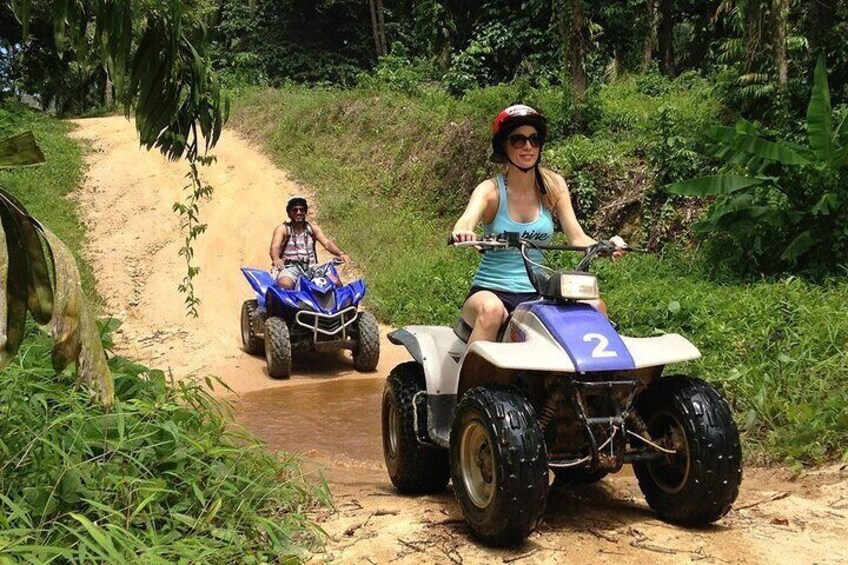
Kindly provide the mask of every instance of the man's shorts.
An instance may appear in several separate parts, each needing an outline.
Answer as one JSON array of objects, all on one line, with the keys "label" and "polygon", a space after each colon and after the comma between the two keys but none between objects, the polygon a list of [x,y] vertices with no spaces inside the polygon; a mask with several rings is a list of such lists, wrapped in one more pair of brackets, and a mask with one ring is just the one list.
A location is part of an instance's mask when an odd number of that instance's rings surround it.
[{"label": "man's shorts", "polygon": [[279,280],[283,276],[284,276],[296,282],[301,275],[305,273],[305,271],[300,264],[292,264],[281,267],[272,266],[270,273],[275,280]]},{"label": "man's shorts", "polygon": [[519,304],[527,301],[539,299],[539,294],[534,292],[530,293],[502,291],[502,290],[489,289],[477,286],[472,286],[467,295],[466,300],[476,293],[482,291],[492,292],[500,299],[508,313],[512,313]]}]

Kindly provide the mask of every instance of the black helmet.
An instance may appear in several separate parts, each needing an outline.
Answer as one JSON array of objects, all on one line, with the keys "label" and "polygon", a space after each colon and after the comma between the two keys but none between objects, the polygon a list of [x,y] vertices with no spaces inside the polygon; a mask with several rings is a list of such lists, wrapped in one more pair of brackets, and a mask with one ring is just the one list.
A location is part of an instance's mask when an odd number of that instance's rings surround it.
[{"label": "black helmet", "polygon": [[503,149],[503,144],[510,133],[520,126],[527,125],[534,127],[537,131],[542,143],[546,141],[547,130],[546,121],[543,115],[531,107],[521,104],[515,104],[504,109],[497,115],[492,125],[492,153],[489,160],[499,163],[504,163],[508,161]]},{"label": "black helmet", "polygon": [[289,213],[292,208],[296,206],[300,206],[304,207],[304,209],[308,210],[308,204],[306,199],[302,197],[292,197],[288,202],[286,206],[286,212]]}]

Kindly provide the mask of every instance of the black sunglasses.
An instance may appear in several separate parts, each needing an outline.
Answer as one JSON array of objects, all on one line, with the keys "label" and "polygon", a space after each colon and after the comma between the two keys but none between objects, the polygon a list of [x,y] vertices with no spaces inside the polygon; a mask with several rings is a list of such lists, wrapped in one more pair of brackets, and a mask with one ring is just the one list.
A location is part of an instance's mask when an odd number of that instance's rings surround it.
[{"label": "black sunglasses", "polygon": [[542,141],[540,136],[537,134],[532,134],[528,136],[521,134],[515,133],[508,136],[508,140],[511,146],[516,149],[522,148],[529,141],[531,147],[536,148],[540,147]]},{"label": "black sunglasses", "polygon": [[292,213],[296,213],[300,212],[305,213],[307,212],[307,208],[298,206],[295,206],[290,209],[291,214]]}]

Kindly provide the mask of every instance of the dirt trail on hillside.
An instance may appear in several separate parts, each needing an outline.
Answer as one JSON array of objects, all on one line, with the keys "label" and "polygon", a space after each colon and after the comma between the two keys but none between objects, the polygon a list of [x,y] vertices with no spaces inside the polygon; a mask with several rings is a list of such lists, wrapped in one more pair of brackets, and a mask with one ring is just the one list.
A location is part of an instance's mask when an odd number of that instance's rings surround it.
[{"label": "dirt trail on hillside", "polygon": [[[619,475],[594,485],[552,493],[542,525],[522,547],[497,551],[479,546],[471,539],[449,490],[442,495],[413,498],[398,496],[392,489],[381,462],[375,421],[379,416],[379,382],[395,364],[407,358],[405,352],[384,342],[377,374],[356,374],[345,357],[315,359],[298,365],[291,381],[272,381],[266,374],[264,359],[245,354],[240,347],[239,310],[250,291],[238,268],[244,266],[267,267],[267,251],[273,226],[281,220],[286,199],[309,191],[291,181],[247,140],[227,130],[216,149],[217,163],[202,170],[203,179],[216,189],[211,201],[202,204],[201,218],[209,227],[196,244],[196,264],[202,268],[195,285],[202,302],[198,320],[185,317],[184,297],[175,290],[185,273],[185,262],[177,253],[183,242],[173,204],[184,197],[186,163],[170,163],[157,153],[140,150],[133,126],[120,116],[76,121],[75,136],[91,143],[85,187],[77,193],[90,238],[86,253],[91,262],[107,312],[124,322],[116,337],[116,351],[170,372],[177,378],[215,374],[245,398],[236,404],[242,421],[255,427],[272,446],[302,452],[313,461],[308,468],[324,467],[338,508],[316,516],[328,535],[328,550],[313,559],[360,563],[593,563],[603,561],[618,563],[848,563],[848,470],[832,466],[792,481],[783,470],[747,468],[737,508],[713,527],[695,530],[674,527],[656,519],[645,504],[632,475]],[[339,399],[327,394],[353,386],[362,404],[340,410],[349,420],[326,418],[327,424],[313,434],[261,427],[251,410],[303,410],[302,417],[324,422],[321,410]],[[323,435],[361,434],[347,451],[318,440]],[[305,393],[297,406],[286,407],[285,399],[296,391]],[[310,215],[320,217],[320,206],[310,210]]]}]

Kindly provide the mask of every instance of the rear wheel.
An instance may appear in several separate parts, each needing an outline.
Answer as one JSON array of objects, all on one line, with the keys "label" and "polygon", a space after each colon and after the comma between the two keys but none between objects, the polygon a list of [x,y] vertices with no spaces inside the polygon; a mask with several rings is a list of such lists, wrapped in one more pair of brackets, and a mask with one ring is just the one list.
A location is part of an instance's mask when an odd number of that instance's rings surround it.
[{"label": "rear wheel", "polygon": [[262,354],[264,350],[264,340],[258,336],[259,323],[261,323],[259,311],[258,301],[254,299],[245,301],[242,307],[240,320],[242,340],[244,351],[252,355]]},{"label": "rear wheel", "polygon": [[357,332],[357,341],[352,353],[354,365],[357,370],[365,372],[370,372],[375,370],[379,360],[380,350],[380,343],[379,328],[375,317],[369,312],[359,312],[357,319],[355,323]]},{"label": "rear wheel", "polygon": [[506,545],[521,542],[535,527],[542,516],[548,495],[548,470],[545,444],[532,407],[525,398],[514,392],[502,388],[479,387],[466,392],[458,407],[450,438],[451,474],[455,493],[469,526],[484,542],[496,545]]},{"label": "rear wheel", "polygon": [[[425,381],[423,369],[417,362],[408,362],[394,367],[385,384],[382,403],[382,436],[385,461],[391,481],[401,493],[432,493],[444,490],[449,479],[448,451],[440,447],[421,443],[418,439],[415,429],[415,412],[414,399],[416,394],[425,390]],[[418,424],[426,426],[426,418],[421,418]]]},{"label": "rear wheel", "polygon": [[288,379],[291,374],[292,350],[288,326],[286,325],[285,321],[278,317],[269,317],[265,323],[265,352],[266,360],[269,376],[276,379],[281,378]]},{"label": "rear wheel", "polygon": [[737,497],[742,477],[741,454],[739,435],[728,405],[717,391],[703,380],[682,376],[662,378],[652,383],[637,399],[636,409],[646,424],[651,440],[661,446],[675,451],[660,460],[634,463],[634,472],[649,505],[665,520],[686,525],[704,525],[715,521],[727,513]]}]

